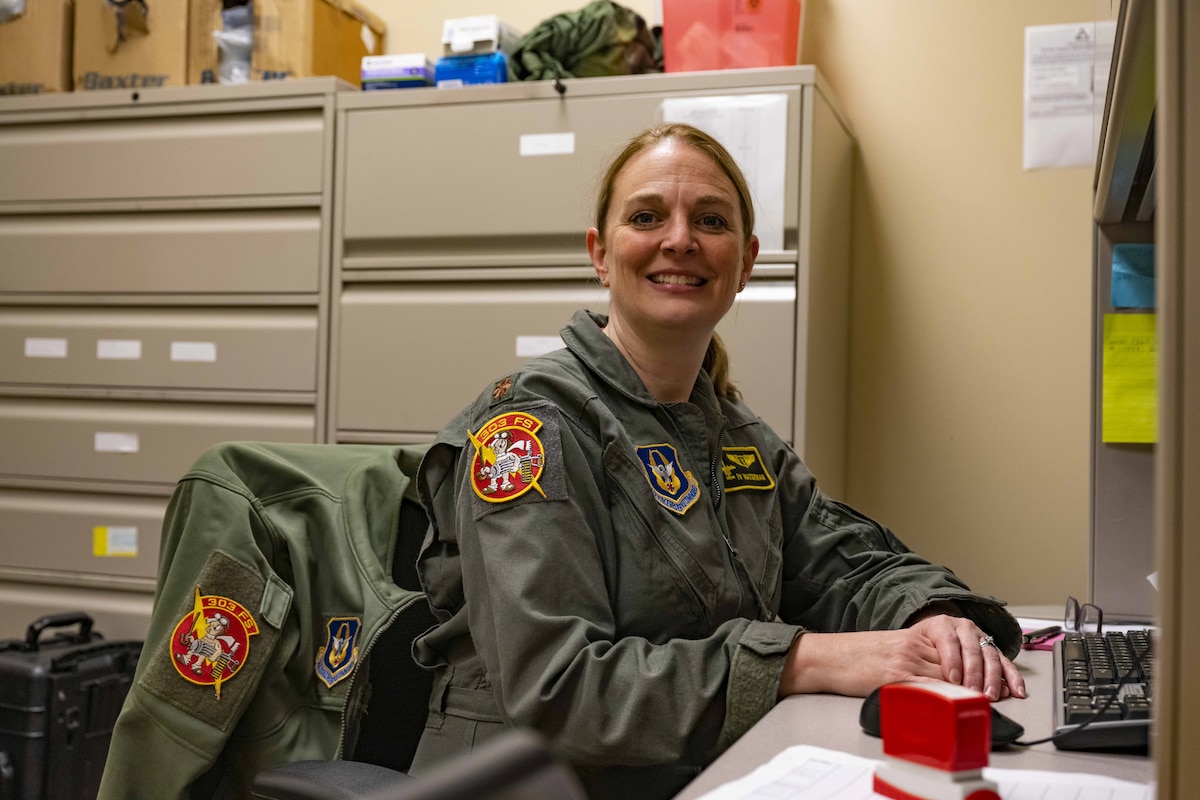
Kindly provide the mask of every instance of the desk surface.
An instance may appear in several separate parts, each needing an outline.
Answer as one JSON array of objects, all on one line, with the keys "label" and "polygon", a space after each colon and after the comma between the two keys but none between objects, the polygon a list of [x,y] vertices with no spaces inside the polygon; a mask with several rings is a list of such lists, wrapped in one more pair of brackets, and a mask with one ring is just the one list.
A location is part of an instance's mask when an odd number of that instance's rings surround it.
[{"label": "desk surface", "polygon": [[[693,800],[725,783],[743,776],[768,761],[788,746],[806,744],[838,750],[873,759],[882,759],[881,740],[863,733],[857,722],[861,699],[827,695],[798,695],[783,700],[727,751],[695,779],[675,800]],[[1010,748],[992,753],[990,767],[1089,773],[1145,783],[1153,780],[1154,764],[1150,757],[1058,751],[1051,742],[1029,748]],[[1000,702],[996,708],[1026,728],[1024,740],[1040,739],[1052,734],[1051,684],[1052,656],[1049,651],[1022,651],[1016,662],[1026,680],[1029,698],[1025,700],[1010,699]]]}]

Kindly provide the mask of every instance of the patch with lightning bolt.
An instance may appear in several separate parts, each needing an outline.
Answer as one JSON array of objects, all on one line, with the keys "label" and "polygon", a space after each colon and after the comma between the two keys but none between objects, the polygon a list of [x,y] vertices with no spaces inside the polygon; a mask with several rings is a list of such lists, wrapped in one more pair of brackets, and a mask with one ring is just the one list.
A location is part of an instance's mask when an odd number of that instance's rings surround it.
[{"label": "patch with lightning bolt", "polygon": [[650,486],[658,503],[678,515],[683,515],[700,496],[699,486],[692,473],[681,469],[675,448],[669,444],[657,444],[645,446],[637,446],[636,451],[645,470]]},{"label": "patch with lightning bolt", "polygon": [[546,451],[538,432],[543,430],[544,422],[531,414],[515,411],[493,417],[474,432],[466,431],[475,452],[471,467],[472,485],[477,497],[489,504],[499,504],[514,500],[532,492],[543,498],[549,498],[540,482],[546,467]]},{"label": "patch with lightning bolt", "polygon": [[333,617],[326,621],[325,644],[319,648],[316,664],[316,675],[330,688],[350,675],[359,661],[359,635],[362,625],[360,617]]},{"label": "patch with lightning bolt", "polygon": [[723,474],[725,492],[732,492],[744,490],[769,490],[775,488],[775,482],[756,447],[752,446],[722,447],[721,469]]},{"label": "patch with lightning bolt", "polygon": [[198,584],[195,588],[193,608],[176,625],[170,641],[172,664],[181,677],[193,684],[213,687],[215,699],[220,700],[223,683],[236,676],[249,655],[251,637],[259,633],[258,625],[250,611],[234,600],[218,595],[202,595]]}]

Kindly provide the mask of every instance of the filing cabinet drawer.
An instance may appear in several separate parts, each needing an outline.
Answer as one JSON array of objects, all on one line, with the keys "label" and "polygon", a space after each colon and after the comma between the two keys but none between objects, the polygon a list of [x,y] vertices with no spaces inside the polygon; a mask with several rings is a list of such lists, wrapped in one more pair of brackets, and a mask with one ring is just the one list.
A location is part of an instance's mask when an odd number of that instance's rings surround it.
[{"label": "filing cabinet drawer", "polygon": [[143,591],[126,591],[0,580],[0,639],[24,639],[29,623],[45,615],[85,611],[94,621],[93,630],[101,632],[108,641],[146,639],[153,606],[153,588]]},{"label": "filing cabinet drawer", "polygon": [[168,500],[164,497],[119,496],[0,488],[0,530],[5,538],[3,567],[94,576],[111,576],[153,579],[156,574],[162,525]]},{"label": "filing cabinet drawer", "polygon": [[[680,94],[661,90],[638,92],[626,88],[611,95],[558,97],[507,103],[475,102],[359,109],[345,115],[344,185],[346,189],[344,223],[348,265],[358,267],[352,260],[360,254],[439,255],[464,251],[464,239],[493,252],[565,252],[583,258],[583,234],[592,223],[593,188],[599,185],[601,171],[627,140],[663,117],[662,101]],[[783,225],[793,240],[799,219],[794,199],[799,168],[794,150],[777,167],[787,186]],[[704,93],[715,94],[785,93],[792,108],[799,109],[800,95],[798,89],[766,86]],[[436,187],[454,198],[452,204],[430,201],[429,195],[412,187]]]},{"label": "filing cabinet drawer", "polygon": [[191,115],[0,125],[0,203],[13,202],[170,199],[179,198],[184,187],[189,198],[318,193],[322,190],[323,146],[326,133],[321,109],[305,109],[259,113]]},{"label": "filing cabinet drawer", "polygon": [[[355,285],[342,295],[339,344],[340,374],[337,383],[337,429],[344,431],[392,431],[408,433],[435,433],[491,381],[517,369],[531,357],[562,346],[558,333],[578,307],[605,312],[608,292],[592,282],[510,282],[504,286],[470,284],[438,285]],[[730,352],[732,377],[750,406],[786,439],[792,436],[796,314],[796,291],[792,280],[761,280],[748,285],[718,329]]]},{"label": "filing cabinet drawer", "polygon": [[120,214],[46,215],[0,217],[0,292],[61,293],[317,293],[321,263],[321,216],[317,209]]},{"label": "filing cabinet drawer", "polygon": [[315,415],[311,407],[267,406],[0,398],[0,476],[108,482],[130,481],[172,486],[206,448],[221,441],[251,440],[311,443],[316,441]]},{"label": "filing cabinet drawer", "polygon": [[93,308],[0,306],[0,350],[7,366],[1,378],[6,383],[69,386],[137,387],[315,392],[318,353],[316,308]]}]

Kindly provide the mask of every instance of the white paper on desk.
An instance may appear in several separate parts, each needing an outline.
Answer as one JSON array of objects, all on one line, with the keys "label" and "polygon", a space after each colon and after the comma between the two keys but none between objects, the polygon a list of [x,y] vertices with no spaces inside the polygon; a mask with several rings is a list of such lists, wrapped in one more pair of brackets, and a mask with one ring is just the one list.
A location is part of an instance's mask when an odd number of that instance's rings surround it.
[{"label": "white paper on desk", "polygon": [[1026,27],[1025,34],[1024,144],[1023,166],[1027,170],[1052,167],[1092,166],[1098,146],[1116,26],[1116,22],[1102,22]]},{"label": "white paper on desk", "polygon": [[746,177],[754,202],[756,233],[763,251],[783,250],[784,195],[787,158],[787,94],[753,94],[741,95],[665,99],[662,103],[663,122],[688,122],[713,136],[729,151]]},{"label": "white paper on desk", "polygon": [[[881,762],[837,751],[803,745],[788,748],[748,775],[723,785],[703,796],[700,800],[875,800],[882,797],[872,790],[874,770]],[[1148,785],[1088,774],[986,768],[983,776],[997,783],[1002,800],[1153,800],[1153,793]]]}]

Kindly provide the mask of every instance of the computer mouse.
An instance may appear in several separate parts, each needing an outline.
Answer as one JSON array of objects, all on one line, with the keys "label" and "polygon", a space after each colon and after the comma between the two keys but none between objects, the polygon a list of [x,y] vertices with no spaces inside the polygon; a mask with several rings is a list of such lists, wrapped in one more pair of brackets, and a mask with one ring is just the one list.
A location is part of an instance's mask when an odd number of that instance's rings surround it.
[{"label": "computer mouse", "polygon": [[[1019,739],[1024,733],[1023,727],[1000,712],[992,704],[991,709],[991,749],[995,750],[1003,748]],[[867,734],[877,737],[881,736],[879,687],[865,698],[860,709],[859,719],[860,725]]]}]

